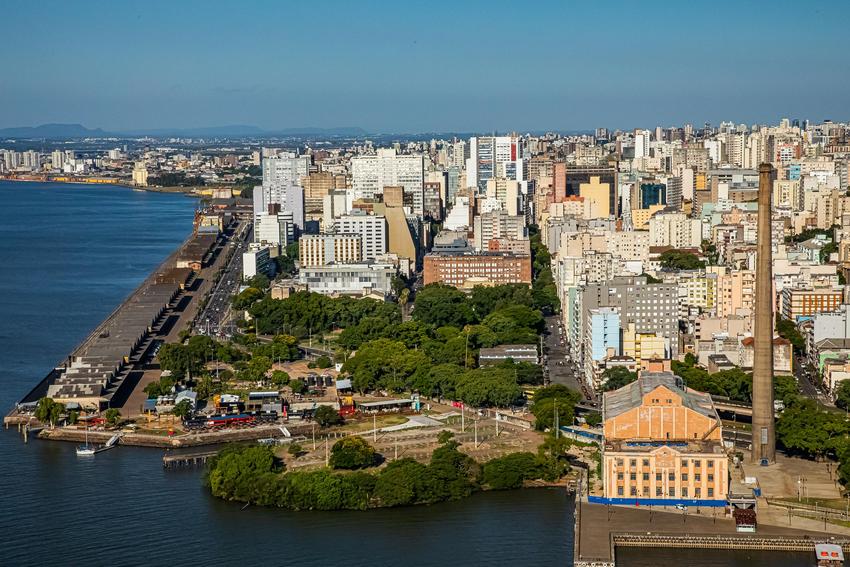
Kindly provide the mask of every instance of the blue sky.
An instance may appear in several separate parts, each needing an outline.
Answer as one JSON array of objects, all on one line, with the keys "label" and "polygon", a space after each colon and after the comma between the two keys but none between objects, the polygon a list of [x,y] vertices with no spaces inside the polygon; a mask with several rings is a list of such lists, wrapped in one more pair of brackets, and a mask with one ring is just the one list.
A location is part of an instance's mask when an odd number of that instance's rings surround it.
[{"label": "blue sky", "polygon": [[0,25],[2,59],[0,81],[0,127],[71,121],[109,130],[249,124],[264,128],[358,126],[373,132],[470,131],[654,127],[689,122],[776,122],[780,117],[850,120],[850,56],[847,51],[850,1],[828,1],[568,1],[281,1],[39,1],[4,0]]}]

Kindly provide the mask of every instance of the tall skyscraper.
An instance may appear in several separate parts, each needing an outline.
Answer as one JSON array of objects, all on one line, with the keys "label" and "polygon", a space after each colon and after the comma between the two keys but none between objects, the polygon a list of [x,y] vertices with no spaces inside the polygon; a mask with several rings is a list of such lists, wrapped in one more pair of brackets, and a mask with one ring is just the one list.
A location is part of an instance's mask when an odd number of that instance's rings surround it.
[{"label": "tall skyscraper", "polygon": [[424,159],[422,155],[398,155],[396,149],[378,149],[376,155],[358,156],[351,159],[352,182],[352,189],[355,199],[371,199],[383,194],[384,187],[391,186],[402,186],[412,205],[413,213],[421,217],[424,213],[424,197],[423,193],[424,173]]},{"label": "tall skyscraper", "polygon": [[484,137],[471,137],[469,143],[469,157],[466,163],[467,187],[477,187],[482,194],[486,189],[487,180],[494,177],[503,177],[519,181],[524,179],[524,173],[522,163],[522,149],[516,136],[488,136]]},{"label": "tall skyscraper", "polygon": [[756,289],[755,302],[752,419],[752,450],[751,457],[753,463],[771,463],[775,461],[775,437],[773,383],[773,289],[771,233],[773,166],[764,162],[759,168],[758,223],[758,246],[756,262]]}]

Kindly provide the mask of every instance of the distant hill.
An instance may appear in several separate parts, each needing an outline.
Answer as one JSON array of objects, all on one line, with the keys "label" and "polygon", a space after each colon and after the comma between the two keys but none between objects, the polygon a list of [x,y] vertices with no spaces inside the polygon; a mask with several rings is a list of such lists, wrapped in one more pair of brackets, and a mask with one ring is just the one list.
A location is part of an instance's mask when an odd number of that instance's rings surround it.
[{"label": "distant hill", "polygon": [[226,126],[168,129],[135,130],[122,132],[123,135],[131,136],[174,137],[283,137],[301,135],[339,136],[363,136],[367,134],[362,128],[354,127],[320,128],[309,127],[266,130],[255,126],[247,125],[226,125]]},{"label": "distant hill", "polygon": [[0,129],[0,138],[74,138],[97,137],[109,136],[109,134],[101,129],[90,129],[85,127],[80,124],[67,124],[53,123],[32,127],[17,127]]}]

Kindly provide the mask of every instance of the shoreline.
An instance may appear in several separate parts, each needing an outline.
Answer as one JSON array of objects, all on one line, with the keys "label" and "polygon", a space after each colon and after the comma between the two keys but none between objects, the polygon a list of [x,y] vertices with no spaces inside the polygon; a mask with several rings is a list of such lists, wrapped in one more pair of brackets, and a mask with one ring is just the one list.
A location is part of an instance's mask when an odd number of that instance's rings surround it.
[{"label": "shoreline", "polygon": [[119,180],[106,180],[93,182],[82,180],[77,180],[33,179],[27,179],[0,177],[0,181],[15,183],[29,183],[62,184],[92,186],[112,186],[154,193],[182,194],[188,197],[197,198],[203,198],[204,196],[194,191],[195,187],[167,186],[168,187],[152,186],[137,186],[130,183]]},{"label": "shoreline", "polygon": [[[170,437],[166,435],[162,435],[128,432],[123,432],[119,445],[134,447],[149,447],[167,449],[198,447],[226,444],[231,442],[254,441],[265,438],[281,438],[285,436],[280,427],[285,427],[293,435],[303,435],[305,426],[276,426],[269,425],[246,429],[239,429],[207,432]],[[84,429],[57,428],[55,429],[42,429],[36,437],[43,440],[83,443],[87,437]],[[111,431],[88,431],[89,442],[104,443],[121,430]]]}]

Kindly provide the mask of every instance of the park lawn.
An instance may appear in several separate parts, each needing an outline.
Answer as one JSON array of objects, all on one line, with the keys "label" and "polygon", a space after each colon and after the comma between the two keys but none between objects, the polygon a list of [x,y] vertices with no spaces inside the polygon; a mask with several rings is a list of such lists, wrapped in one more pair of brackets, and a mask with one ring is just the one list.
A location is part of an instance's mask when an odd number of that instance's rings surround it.
[{"label": "park lawn", "polygon": [[342,431],[353,432],[371,431],[375,425],[379,428],[402,424],[407,422],[408,418],[399,414],[384,414],[376,417],[375,422],[370,416],[361,420],[349,422],[338,429]]}]

